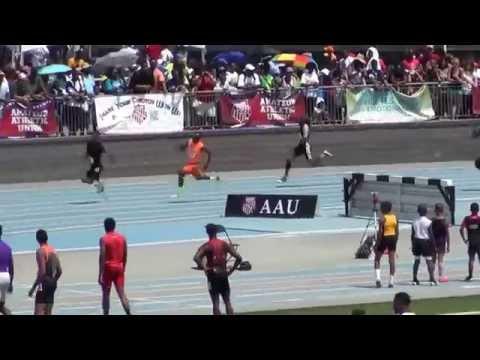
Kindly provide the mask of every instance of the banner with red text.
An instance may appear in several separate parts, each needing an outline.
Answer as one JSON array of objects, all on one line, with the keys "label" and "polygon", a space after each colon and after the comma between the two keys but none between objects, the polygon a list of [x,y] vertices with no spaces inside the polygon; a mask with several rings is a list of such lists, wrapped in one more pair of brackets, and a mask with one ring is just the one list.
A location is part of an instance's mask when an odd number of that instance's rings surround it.
[{"label": "banner with red text", "polygon": [[26,137],[47,136],[56,135],[58,131],[58,123],[55,114],[55,109],[54,102],[50,100],[34,102],[26,104],[15,102],[9,102],[3,107],[2,116],[0,120],[0,137]]},{"label": "banner with red text", "polygon": [[274,96],[270,94],[258,94],[248,97],[230,95],[221,97],[220,101],[221,115],[221,122],[223,126],[240,127],[277,126],[284,126],[290,123],[298,123],[306,114],[305,97],[302,95],[293,95],[282,97]]}]

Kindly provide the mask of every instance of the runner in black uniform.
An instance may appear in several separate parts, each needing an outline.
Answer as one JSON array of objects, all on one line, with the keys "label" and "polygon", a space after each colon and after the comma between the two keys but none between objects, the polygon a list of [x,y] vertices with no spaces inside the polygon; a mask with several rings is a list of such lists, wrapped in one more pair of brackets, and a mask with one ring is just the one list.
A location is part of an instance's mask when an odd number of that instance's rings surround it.
[{"label": "runner in black uniform", "polygon": [[90,167],[86,174],[86,177],[82,179],[82,183],[92,184],[96,182],[97,193],[100,193],[104,191],[104,184],[100,181],[100,177],[103,167],[101,160],[102,154],[107,152],[101,142],[99,133],[95,132],[92,137],[87,143],[86,156],[90,161],[91,166]]},{"label": "runner in black uniform", "polygon": [[286,182],[288,178],[289,172],[292,166],[293,161],[298,157],[304,155],[311,166],[316,166],[320,164],[320,159],[334,156],[329,151],[325,150],[322,153],[317,159],[313,159],[310,142],[310,123],[308,119],[304,119],[299,123],[300,127],[300,138],[299,142],[293,150],[291,158],[287,159],[285,167],[285,172],[284,176],[280,180],[280,182]]},{"label": "runner in black uniform", "polygon": [[[468,266],[468,275],[465,279],[465,281],[470,281],[473,276],[473,270],[475,258],[476,254],[480,262],[480,218],[479,214],[480,208],[478,203],[472,203],[470,208],[471,210],[471,215],[464,218],[460,228],[460,234],[463,240],[468,246],[468,255],[469,259]],[[467,239],[465,236],[465,230],[467,230]]]}]

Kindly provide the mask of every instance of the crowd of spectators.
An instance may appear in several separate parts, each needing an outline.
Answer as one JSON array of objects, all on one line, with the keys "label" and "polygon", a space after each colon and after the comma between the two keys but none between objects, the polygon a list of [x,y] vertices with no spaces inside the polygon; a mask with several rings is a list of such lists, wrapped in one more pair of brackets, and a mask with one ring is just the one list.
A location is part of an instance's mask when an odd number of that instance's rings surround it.
[{"label": "crowd of spectators", "polygon": [[[389,86],[399,88],[408,83],[441,82],[455,82],[466,94],[480,82],[480,67],[478,62],[458,58],[432,45],[428,45],[415,50],[410,50],[396,63],[387,64],[375,46],[359,52],[337,52],[333,46],[326,46],[323,53],[314,60],[311,54],[304,54],[313,60],[303,68],[295,67],[291,64],[275,63],[272,56],[247,60],[246,63],[203,62],[195,58],[189,58],[186,49],[180,46],[148,45],[139,49],[138,61],[130,67],[110,67],[101,74],[94,74],[94,63],[81,48],[68,58],[66,50],[61,46],[52,47],[47,60],[35,56],[20,67],[7,66],[0,73],[0,100],[16,99],[20,102],[52,96],[69,96],[80,98],[99,94],[118,95],[130,93],[162,93],[184,91],[198,92],[207,91],[234,92],[240,90],[258,90],[273,91],[277,89],[296,89],[302,87],[335,86],[360,86],[364,85]],[[39,76],[37,69],[47,63],[55,63],[62,61],[70,67],[71,71],[62,74]]]}]

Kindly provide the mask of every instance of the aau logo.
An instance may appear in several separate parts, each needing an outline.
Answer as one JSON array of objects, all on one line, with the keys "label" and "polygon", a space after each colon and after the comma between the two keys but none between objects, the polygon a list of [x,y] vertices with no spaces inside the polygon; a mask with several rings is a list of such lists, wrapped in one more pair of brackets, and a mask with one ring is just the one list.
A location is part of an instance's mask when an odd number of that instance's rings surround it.
[{"label": "aau logo", "polygon": [[254,213],[256,209],[256,198],[254,197],[246,197],[242,206],[242,210],[245,215],[250,215]]},{"label": "aau logo", "polygon": [[132,116],[133,120],[137,122],[138,124],[142,124],[146,119],[147,117],[147,113],[145,107],[145,105],[134,105],[134,108]]}]

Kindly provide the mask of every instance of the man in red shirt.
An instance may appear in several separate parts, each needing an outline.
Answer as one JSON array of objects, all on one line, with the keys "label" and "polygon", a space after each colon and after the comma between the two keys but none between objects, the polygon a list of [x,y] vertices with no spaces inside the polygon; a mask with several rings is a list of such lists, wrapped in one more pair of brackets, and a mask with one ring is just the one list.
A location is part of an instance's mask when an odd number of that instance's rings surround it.
[{"label": "man in red shirt", "polygon": [[112,218],[107,218],[104,222],[105,231],[106,233],[100,240],[99,273],[98,281],[102,288],[102,305],[104,315],[108,315],[110,307],[110,294],[112,283],[114,284],[122,305],[127,315],[130,315],[130,306],[124,289],[125,283],[125,274],[127,259],[127,243],[125,237],[121,234],[115,231],[115,220]]},{"label": "man in red shirt", "polygon": [[[472,203],[470,208],[471,210],[471,215],[464,218],[460,228],[460,234],[463,240],[468,246],[468,254],[469,258],[468,269],[468,275],[464,281],[471,281],[473,274],[473,268],[475,259],[475,255],[477,255],[480,262],[480,226],[479,207],[478,203]],[[466,239],[464,232],[467,228],[468,239]]]},{"label": "man in red shirt", "polygon": [[[209,237],[209,241],[201,246],[198,250],[193,259],[196,263],[199,269],[201,269],[205,272],[208,282],[208,288],[212,302],[214,315],[221,315],[219,297],[222,296],[226,309],[227,315],[233,315],[234,311],[230,299],[230,287],[228,277],[239,267],[242,262],[242,258],[230,244],[217,238],[218,226],[213,224],[206,225],[206,231]],[[227,255],[229,254],[235,258],[235,262],[233,267],[227,268]]]}]

